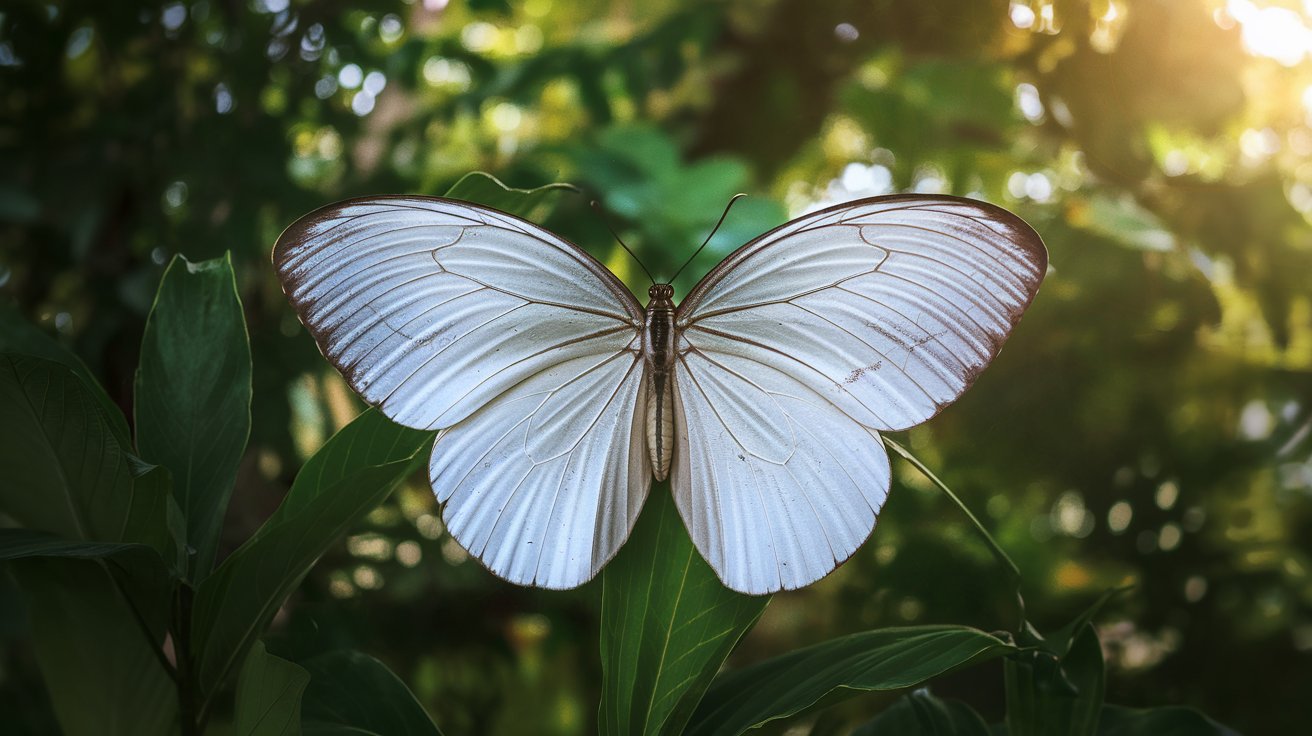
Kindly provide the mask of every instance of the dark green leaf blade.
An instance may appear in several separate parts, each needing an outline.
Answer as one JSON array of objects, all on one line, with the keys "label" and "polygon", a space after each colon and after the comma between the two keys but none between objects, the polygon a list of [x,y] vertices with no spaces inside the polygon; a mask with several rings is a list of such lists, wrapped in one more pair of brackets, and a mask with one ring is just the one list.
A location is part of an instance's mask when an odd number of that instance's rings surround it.
[{"label": "dark green leaf blade", "polygon": [[31,612],[33,641],[42,672],[64,729],[69,734],[130,733],[163,733],[171,730],[176,708],[172,685],[160,649],[172,580],[158,553],[168,547],[165,530],[167,491],[160,478],[128,455],[91,390],[68,365],[39,358],[0,354],[0,467],[6,468],[6,482],[0,485],[0,510],[27,528],[6,530],[0,540],[0,559],[7,559]]},{"label": "dark green leaf blade", "polygon": [[1096,733],[1104,694],[1104,666],[1101,648],[1094,627],[1086,623],[1070,644],[1069,653],[1059,661],[1044,651],[1028,651],[1008,659],[1005,666],[1008,732],[1010,736],[1089,736]]},{"label": "dark green leaf blade", "polygon": [[981,716],[964,703],[936,698],[925,689],[914,691],[904,696],[873,719],[853,731],[851,736],[990,736],[990,729]]},{"label": "dark green leaf blade", "polygon": [[68,540],[112,542],[150,541],[163,544],[153,531],[164,527],[167,510],[155,476],[139,483],[134,473],[139,467],[121,444],[92,393],[72,369],[63,364],[40,358],[0,354],[0,422],[0,466],[6,469],[6,481],[0,485],[0,510],[27,528],[47,532]]},{"label": "dark green leaf blade", "polygon": [[256,641],[252,647],[238,676],[235,707],[235,731],[238,736],[296,736],[301,733],[302,694],[310,679],[310,674],[298,665],[268,653],[262,642]]},{"label": "dark green leaf blade", "polygon": [[415,456],[431,438],[431,434],[395,425],[374,410],[368,410],[330,439],[306,465],[277,511],[268,519],[255,536],[230,556],[198,589],[193,618],[193,650],[198,652],[198,669],[202,690],[209,696],[232,673],[283,602],[328,547],[387,496],[412,467]]},{"label": "dark green leaf blade", "polygon": [[1098,736],[1239,736],[1236,731],[1214,721],[1202,713],[1192,708],[1175,706],[1141,709],[1107,705],[1102,708],[1098,731]]},{"label": "dark green leaf blade", "polygon": [[82,361],[53,338],[26,320],[11,306],[0,302],[0,352],[7,352],[42,358],[62,364],[74,372],[83,382],[85,387],[102,411],[102,415],[121,446],[128,447],[131,440],[126,419],[122,411],[110,398]]},{"label": "dark green leaf blade", "polygon": [[41,532],[24,529],[0,529],[0,561],[36,558],[100,559],[129,553],[135,551],[151,551],[148,546],[132,543],[81,541],[68,540]]},{"label": "dark green leaf blade", "polygon": [[167,621],[168,602],[174,579],[157,550],[145,544],[121,542],[103,542],[68,540],[31,529],[0,529],[0,562],[30,560],[74,560],[98,562],[120,593],[119,600],[141,630],[149,632],[148,637],[156,643],[162,640]]},{"label": "dark green leaf blade", "polygon": [[138,450],[146,460],[169,468],[173,478],[173,494],[187,522],[187,544],[195,550],[190,567],[194,579],[203,578],[213,566],[222,520],[250,430],[251,362],[249,342],[230,257],[194,263],[177,256],[164,273],[144,334],[134,396]]},{"label": "dark green leaf blade", "polygon": [[667,484],[655,486],[628,542],[603,572],[601,652],[603,671],[603,690],[598,727],[602,734],[680,733],[714,675],[739,639],[750,629],[771,599],[741,595],[724,587],[694,547],[672,501]]},{"label": "dark green leaf blade", "polygon": [[[28,605],[31,621],[31,634],[39,665],[62,728],[68,736],[147,736],[177,733],[175,688],[158,649],[160,641],[148,642],[139,620],[124,600],[122,589],[97,561],[69,558],[31,557],[8,563]],[[153,556],[153,550],[139,548]],[[88,546],[81,553],[93,552]]]},{"label": "dark green leaf blade", "polygon": [[875,630],[842,637],[798,650],[716,678],[689,725],[688,734],[738,734],[765,723],[801,713],[821,701],[834,702],[834,698],[866,691],[890,691],[916,686],[942,674],[1015,651],[1013,646],[979,630],[958,626],[925,626]]},{"label": "dark green leaf blade", "polygon": [[408,688],[384,664],[369,656],[355,651],[339,651],[318,656],[302,663],[311,675],[310,685],[305,694],[303,710],[304,731],[308,734],[349,733],[385,736],[438,736],[441,732]]}]

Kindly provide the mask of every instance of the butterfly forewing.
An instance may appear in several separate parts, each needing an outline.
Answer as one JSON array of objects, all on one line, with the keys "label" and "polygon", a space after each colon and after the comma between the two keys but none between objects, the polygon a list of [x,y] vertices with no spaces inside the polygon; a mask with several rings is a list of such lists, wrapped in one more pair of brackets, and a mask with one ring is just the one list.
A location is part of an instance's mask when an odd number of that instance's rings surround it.
[{"label": "butterfly forewing", "polygon": [[304,217],[280,237],[274,258],[286,292],[323,351],[362,396],[397,422],[418,428],[435,429],[450,426],[517,383],[552,365],[575,357],[606,354],[625,348],[637,333],[642,311],[620,283],[584,252],[542,229],[485,208],[438,199],[382,198],[346,201]]},{"label": "butterfly forewing", "polygon": [[643,366],[639,354],[643,310],[615,277],[581,249],[524,220],[479,206],[437,198],[383,197],[353,200],[324,208],[295,223],[280,237],[273,256],[283,287],[323,352],[359,394],[393,420],[412,427],[443,430],[433,448],[432,479],[452,535],[498,574],[519,583],[568,588],[590,579],[626,538],[650,484],[650,475],[634,428],[640,405]]},{"label": "butterfly forewing", "polygon": [[676,370],[680,423],[672,490],[695,543],[728,586],[751,594],[800,587],[828,573],[851,554],[870,533],[889,484],[888,463],[876,431],[905,429],[925,421],[961,394],[994,356],[1035,293],[1046,269],[1046,253],[1037,234],[1018,218],[994,206],[954,197],[902,196],[862,200],[802,217],[744,246],[703,279],[678,309],[681,358]]}]

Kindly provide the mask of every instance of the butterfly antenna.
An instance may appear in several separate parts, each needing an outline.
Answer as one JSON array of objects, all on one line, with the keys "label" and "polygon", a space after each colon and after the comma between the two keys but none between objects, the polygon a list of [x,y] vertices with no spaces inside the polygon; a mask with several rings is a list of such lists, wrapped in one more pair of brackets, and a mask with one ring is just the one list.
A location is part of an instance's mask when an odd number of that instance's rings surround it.
[{"label": "butterfly antenna", "polygon": [[730,199],[715,226],[698,249],[693,253],[675,273],[668,281],[672,284],[681,273],[700,253],[708,244],[725,220],[734,204],[740,199],[748,195],[744,193],[737,193]]},{"label": "butterfly antenna", "polygon": [[639,266],[652,284],[657,284],[650,272],[632,250],[624,242],[613,227],[612,227],[599,202],[595,199],[590,201],[590,206],[598,215],[606,228],[623,248],[633,259]]}]

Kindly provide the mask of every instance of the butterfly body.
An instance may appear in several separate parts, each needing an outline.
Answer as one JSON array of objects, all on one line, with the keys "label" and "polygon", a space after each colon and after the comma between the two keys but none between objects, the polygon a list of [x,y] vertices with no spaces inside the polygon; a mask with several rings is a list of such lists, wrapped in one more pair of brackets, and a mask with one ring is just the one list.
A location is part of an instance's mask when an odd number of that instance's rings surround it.
[{"label": "butterfly body", "polygon": [[873,530],[891,483],[890,464],[879,433],[904,430],[926,421],[963,393],[993,358],[1033,298],[1047,268],[1047,254],[1037,233],[1016,216],[988,203],[940,195],[899,195],[858,200],[809,213],[742,245],[702,279],[675,308],[670,284],[653,285],[645,310],[622,282],[586,251],[526,220],[480,205],[433,197],[373,197],[343,202],[306,215],[280,236],[273,257],[283,288],[324,354],[368,403],[401,425],[437,431],[428,472],[448,533],[493,573],[517,584],[569,589],[590,580],[626,541],[655,479],[665,480],[694,545],[727,587],[753,595],[798,588],[822,578],[855,553]]},{"label": "butterfly body", "polygon": [[673,290],[670,284],[654,284],[649,289],[649,301],[646,308],[644,332],[643,357],[647,372],[647,417],[645,423],[650,460],[655,480],[665,480],[668,476],[673,453],[674,435],[673,379],[676,359],[675,344],[675,320],[676,310],[672,300]]}]

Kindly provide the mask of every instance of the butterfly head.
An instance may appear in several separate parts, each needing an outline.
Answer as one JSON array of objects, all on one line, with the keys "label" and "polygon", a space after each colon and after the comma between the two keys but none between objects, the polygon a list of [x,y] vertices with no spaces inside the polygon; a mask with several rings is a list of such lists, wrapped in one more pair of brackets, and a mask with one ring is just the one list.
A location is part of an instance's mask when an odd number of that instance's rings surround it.
[{"label": "butterfly head", "polygon": [[649,298],[649,303],[654,303],[667,302],[671,301],[674,293],[672,285],[667,283],[663,284],[659,283],[651,285],[648,290]]}]

